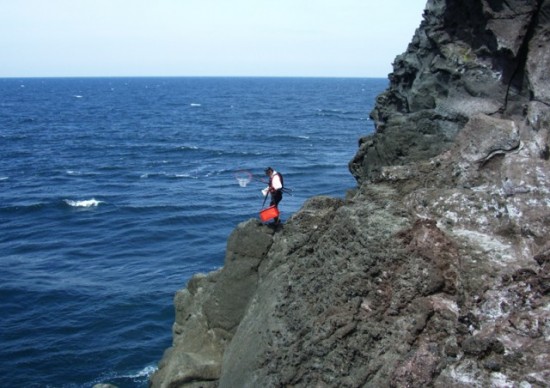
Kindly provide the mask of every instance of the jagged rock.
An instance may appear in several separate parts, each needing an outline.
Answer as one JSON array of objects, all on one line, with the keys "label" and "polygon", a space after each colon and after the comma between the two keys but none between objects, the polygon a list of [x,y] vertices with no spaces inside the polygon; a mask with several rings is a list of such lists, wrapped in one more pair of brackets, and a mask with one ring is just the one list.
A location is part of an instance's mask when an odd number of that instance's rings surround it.
[{"label": "jagged rock", "polygon": [[545,69],[550,60],[550,42],[547,31],[548,21],[547,2],[514,0],[505,3],[484,1],[431,0],[427,3],[423,21],[406,52],[396,59],[389,89],[379,98],[371,116],[376,122],[377,134],[362,139],[359,150],[350,164],[350,170],[359,182],[376,180],[382,166],[410,163],[435,156],[451,146],[456,135],[474,114],[500,115],[521,114],[534,92],[535,100],[547,103],[548,77]]},{"label": "jagged rock", "polygon": [[214,383],[220,378],[222,357],[226,346],[243,316],[250,300],[254,294],[258,283],[258,267],[268,251],[273,241],[274,230],[255,220],[250,220],[239,225],[228,238],[224,268],[206,275],[200,274],[194,276],[189,282],[186,289],[178,291],[174,300],[176,315],[173,330],[173,345],[165,353],[159,364],[159,368],[151,378],[152,385],[159,387],[191,386],[199,381],[204,387]]},{"label": "jagged rock", "polygon": [[342,200],[325,197],[312,198],[280,228],[274,230],[253,220],[240,224],[229,239],[225,268],[208,275],[197,275],[175,296],[176,316],[173,347],[168,350],[152,380],[153,386],[292,387],[392,387],[415,386],[452,387],[518,386],[545,387],[550,379],[550,245],[550,100],[550,0],[428,0],[423,21],[406,52],[396,58],[389,88],[379,98],[371,115],[378,131],[360,140],[359,149],[349,166],[359,185]]},{"label": "jagged rock", "polygon": [[466,125],[457,137],[455,144],[460,146],[459,152],[461,157],[466,160],[469,164],[477,163],[484,164],[497,155],[501,155],[518,148],[520,144],[519,130],[514,121],[500,119],[482,114],[478,115],[472,116]]}]

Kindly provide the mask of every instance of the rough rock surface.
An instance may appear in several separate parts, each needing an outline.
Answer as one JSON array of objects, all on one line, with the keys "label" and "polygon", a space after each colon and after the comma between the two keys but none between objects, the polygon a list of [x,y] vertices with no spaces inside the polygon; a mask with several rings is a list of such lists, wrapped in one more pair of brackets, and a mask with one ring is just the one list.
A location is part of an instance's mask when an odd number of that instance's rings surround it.
[{"label": "rough rock surface", "polygon": [[240,224],[229,238],[224,268],[214,273],[196,276],[175,296],[176,316],[173,347],[168,349],[151,381],[155,387],[359,387],[548,387],[550,377],[550,10],[550,0],[430,0],[422,22],[406,52],[396,59],[389,89],[379,97],[372,115],[378,129],[374,135],[361,139],[356,157],[349,164],[359,186],[343,200],[324,197],[312,198],[277,231],[252,220]]}]

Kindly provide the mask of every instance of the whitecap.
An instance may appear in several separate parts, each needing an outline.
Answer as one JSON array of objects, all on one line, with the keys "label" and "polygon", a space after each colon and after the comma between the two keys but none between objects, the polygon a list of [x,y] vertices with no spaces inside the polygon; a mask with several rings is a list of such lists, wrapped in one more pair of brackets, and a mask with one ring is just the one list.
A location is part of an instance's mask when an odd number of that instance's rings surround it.
[{"label": "whitecap", "polygon": [[1,178],[0,176],[0,181],[8,180],[9,178],[10,177],[3,176]]},{"label": "whitecap", "polygon": [[65,199],[64,202],[68,205],[72,207],[87,207],[85,208],[91,207],[95,207],[99,205],[101,203],[103,203],[103,201],[99,201],[93,198],[92,199],[86,200],[79,200],[81,201],[75,200],[77,201]]},{"label": "whitecap", "polygon": [[148,377],[152,375],[157,369],[157,367],[153,365],[149,365],[144,368],[136,374],[128,376],[128,377],[132,378],[143,377]]},{"label": "whitecap", "polygon": [[199,107],[202,105],[199,103],[191,103],[190,106],[193,107]]},{"label": "whitecap", "polygon": [[73,95],[74,98],[81,98],[84,96],[80,95]]},{"label": "whitecap", "polygon": [[95,380],[94,383],[100,384],[108,384],[103,382],[106,380],[109,380],[115,383],[119,380],[128,383],[128,381],[123,380],[131,380],[138,385],[141,386],[141,382],[146,382],[142,380],[148,380],[158,369],[156,365],[147,365],[143,369],[136,372],[131,372],[121,373],[113,372],[107,373],[100,379]]}]

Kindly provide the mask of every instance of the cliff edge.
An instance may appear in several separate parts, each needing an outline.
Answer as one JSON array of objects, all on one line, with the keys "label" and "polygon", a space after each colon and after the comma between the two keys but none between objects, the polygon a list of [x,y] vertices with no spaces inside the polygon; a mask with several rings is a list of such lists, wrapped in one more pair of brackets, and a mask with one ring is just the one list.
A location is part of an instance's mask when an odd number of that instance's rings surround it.
[{"label": "cliff edge", "polygon": [[282,386],[449,387],[547,387],[550,373],[550,71],[550,0],[429,0],[422,21],[406,52],[396,58],[389,88],[378,98],[372,114],[377,133],[360,139],[358,152],[349,166],[359,185],[343,199],[313,197],[277,231],[252,219],[241,224],[229,236],[224,267],[213,273],[196,275],[175,297],[176,316],[172,347],[167,350],[150,382],[155,387],[278,387]]}]

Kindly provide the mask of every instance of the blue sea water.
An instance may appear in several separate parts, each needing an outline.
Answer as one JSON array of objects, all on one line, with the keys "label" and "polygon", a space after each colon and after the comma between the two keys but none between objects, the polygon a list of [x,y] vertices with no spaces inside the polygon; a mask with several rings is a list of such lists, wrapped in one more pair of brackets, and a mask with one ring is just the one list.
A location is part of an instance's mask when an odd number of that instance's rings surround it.
[{"label": "blue sea water", "polygon": [[265,167],[272,166],[284,174],[285,185],[293,190],[280,204],[283,221],[300,208],[306,199],[317,194],[342,197],[355,183],[346,166],[355,153],[359,137],[373,131],[373,124],[368,118],[376,97],[387,85],[386,79],[276,78],[130,78],[16,79],[0,79],[0,385],[16,387],[90,387],[102,381],[124,387],[144,387],[171,340],[171,328],[174,318],[172,297],[194,273],[211,271],[223,265],[226,238],[238,223],[257,216],[263,201],[260,191],[265,185],[255,179],[241,188],[234,174],[243,169],[259,180]]}]

